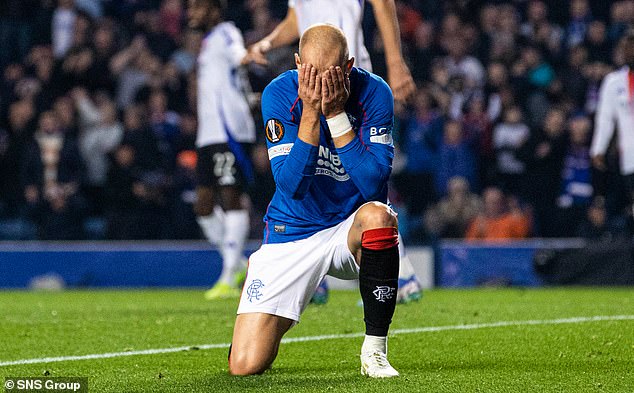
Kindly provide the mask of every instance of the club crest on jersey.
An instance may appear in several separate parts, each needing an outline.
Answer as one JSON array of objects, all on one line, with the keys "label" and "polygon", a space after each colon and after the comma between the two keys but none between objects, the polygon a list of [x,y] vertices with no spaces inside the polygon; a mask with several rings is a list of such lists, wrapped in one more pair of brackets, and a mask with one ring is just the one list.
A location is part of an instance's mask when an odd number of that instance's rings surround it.
[{"label": "club crest on jersey", "polygon": [[246,290],[246,293],[248,297],[249,302],[252,302],[254,298],[257,301],[259,301],[261,296],[263,295],[260,291],[260,289],[265,286],[264,285],[261,280],[257,279],[254,279]]},{"label": "club crest on jersey", "polygon": [[393,298],[395,293],[396,289],[388,286],[377,286],[375,290],[371,293],[375,296],[377,301],[381,302],[385,302],[385,301]]},{"label": "club crest on jersey", "polygon": [[284,127],[280,120],[274,119],[270,119],[266,122],[265,133],[266,131],[266,136],[269,142],[273,143],[277,143],[283,139],[284,133]]}]

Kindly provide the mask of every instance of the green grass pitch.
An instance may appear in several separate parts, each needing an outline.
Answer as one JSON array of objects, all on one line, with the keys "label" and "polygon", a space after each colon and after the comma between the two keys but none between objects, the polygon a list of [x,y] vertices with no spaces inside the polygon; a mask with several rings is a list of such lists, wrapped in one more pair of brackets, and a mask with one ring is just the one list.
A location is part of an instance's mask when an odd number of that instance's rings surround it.
[{"label": "green grass pitch", "polygon": [[[332,292],[328,305],[308,307],[300,322],[286,337],[313,337],[312,341],[290,342],[283,344],[273,368],[261,376],[233,377],[227,374],[227,348],[193,348],[204,344],[224,344],[230,341],[237,301],[204,301],[202,291],[180,290],[32,292],[0,292],[0,364],[10,361],[181,347],[193,347],[176,352],[56,362],[0,366],[0,381],[9,376],[80,376],[89,378],[89,392],[100,392],[411,392],[634,392],[634,289],[619,288],[601,289],[572,288],[568,289],[476,289],[427,291],[420,302],[398,306],[392,327],[396,333],[389,338],[390,360],[402,377],[388,380],[370,380],[360,375],[358,355],[362,338],[353,334],[363,332],[362,309],[357,306],[358,294],[353,292]],[[622,320],[569,321],[565,318],[625,315]],[[498,322],[537,320],[534,324],[486,325]],[[398,333],[399,330],[435,327],[447,327],[435,331],[427,329]],[[335,335],[318,341],[314,336]],[[470,329],[458,329],[458,325],[472,325]]]}]

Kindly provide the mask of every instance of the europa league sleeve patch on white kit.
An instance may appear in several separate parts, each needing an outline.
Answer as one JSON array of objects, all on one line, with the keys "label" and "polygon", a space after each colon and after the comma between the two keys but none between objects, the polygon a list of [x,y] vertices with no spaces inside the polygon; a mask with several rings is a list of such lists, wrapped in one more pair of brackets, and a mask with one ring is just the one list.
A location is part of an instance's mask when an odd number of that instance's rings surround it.
[{"label": "europa league sleeve patch on white kit", "polygon": [[267,120],[265,129],[266,135],[267,140],[271,143],[278,143],[283,139],[285,130],[282,122],[277,119],[272,118],[272,119]]}]

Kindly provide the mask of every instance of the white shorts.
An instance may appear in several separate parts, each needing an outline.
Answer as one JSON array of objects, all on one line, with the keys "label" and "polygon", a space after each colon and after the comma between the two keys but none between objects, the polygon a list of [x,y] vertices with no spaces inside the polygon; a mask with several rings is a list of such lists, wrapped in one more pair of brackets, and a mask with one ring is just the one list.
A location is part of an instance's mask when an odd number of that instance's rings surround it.
[{"label": "white shorts", "polygon": [[257,251],[250,256],[246,279],[237,313],[265,313],[279,316],[299,322],[300,315],[309,303],[319,284],[326,274],[337,278],[350,280],[358,278],[359,268],[347,244],[348,233],[353,224],[355,213],[344,221],[333,227],[321,231],[308,238],[287,243],[265,244]]}]

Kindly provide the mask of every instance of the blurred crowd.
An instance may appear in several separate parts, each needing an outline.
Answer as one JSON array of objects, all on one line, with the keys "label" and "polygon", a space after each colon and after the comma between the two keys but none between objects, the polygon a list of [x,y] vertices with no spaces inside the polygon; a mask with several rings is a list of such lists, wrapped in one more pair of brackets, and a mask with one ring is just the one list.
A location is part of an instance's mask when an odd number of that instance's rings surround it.
[{"label": "blurred crowd", "polygon": [[[415,243],[441,238],[605,237],[627,235],[626,200],[618,170],[618,149],[609,150],[607,172],[593,170],[589,150],[600,83],[607,73],[623,65],[618,41],[634,22],[634,0],[591,2],[587,0],[557,1],[458,1],[410,0],[397,2],[403,50],[419,89],[409,103],[396,108],[395,142],[397,146],[390,198],[398,212],[402,231],[408,242]],[[201,239],[192,206],[195,197],[196,55],[205,33],[187,29],[185,0],[2,0],[0,10],[0,239]],[[227,15],[243,32],[247,46],[266,36],[286,14],[286,0],[231,0]],[[261,139],[252,155],[257,180],[251,188],[252,238],[260,238],[261,219],[274,189],[265,144]],[[271,67],[249,65],[245,71],[252,87],[246,93],[260,125],[258,94],[274,76],[292,67],[292,47],[269,52]],[[385,75],[385,59],[371,12],[366,8],[365,39],[377,74]]]}]

